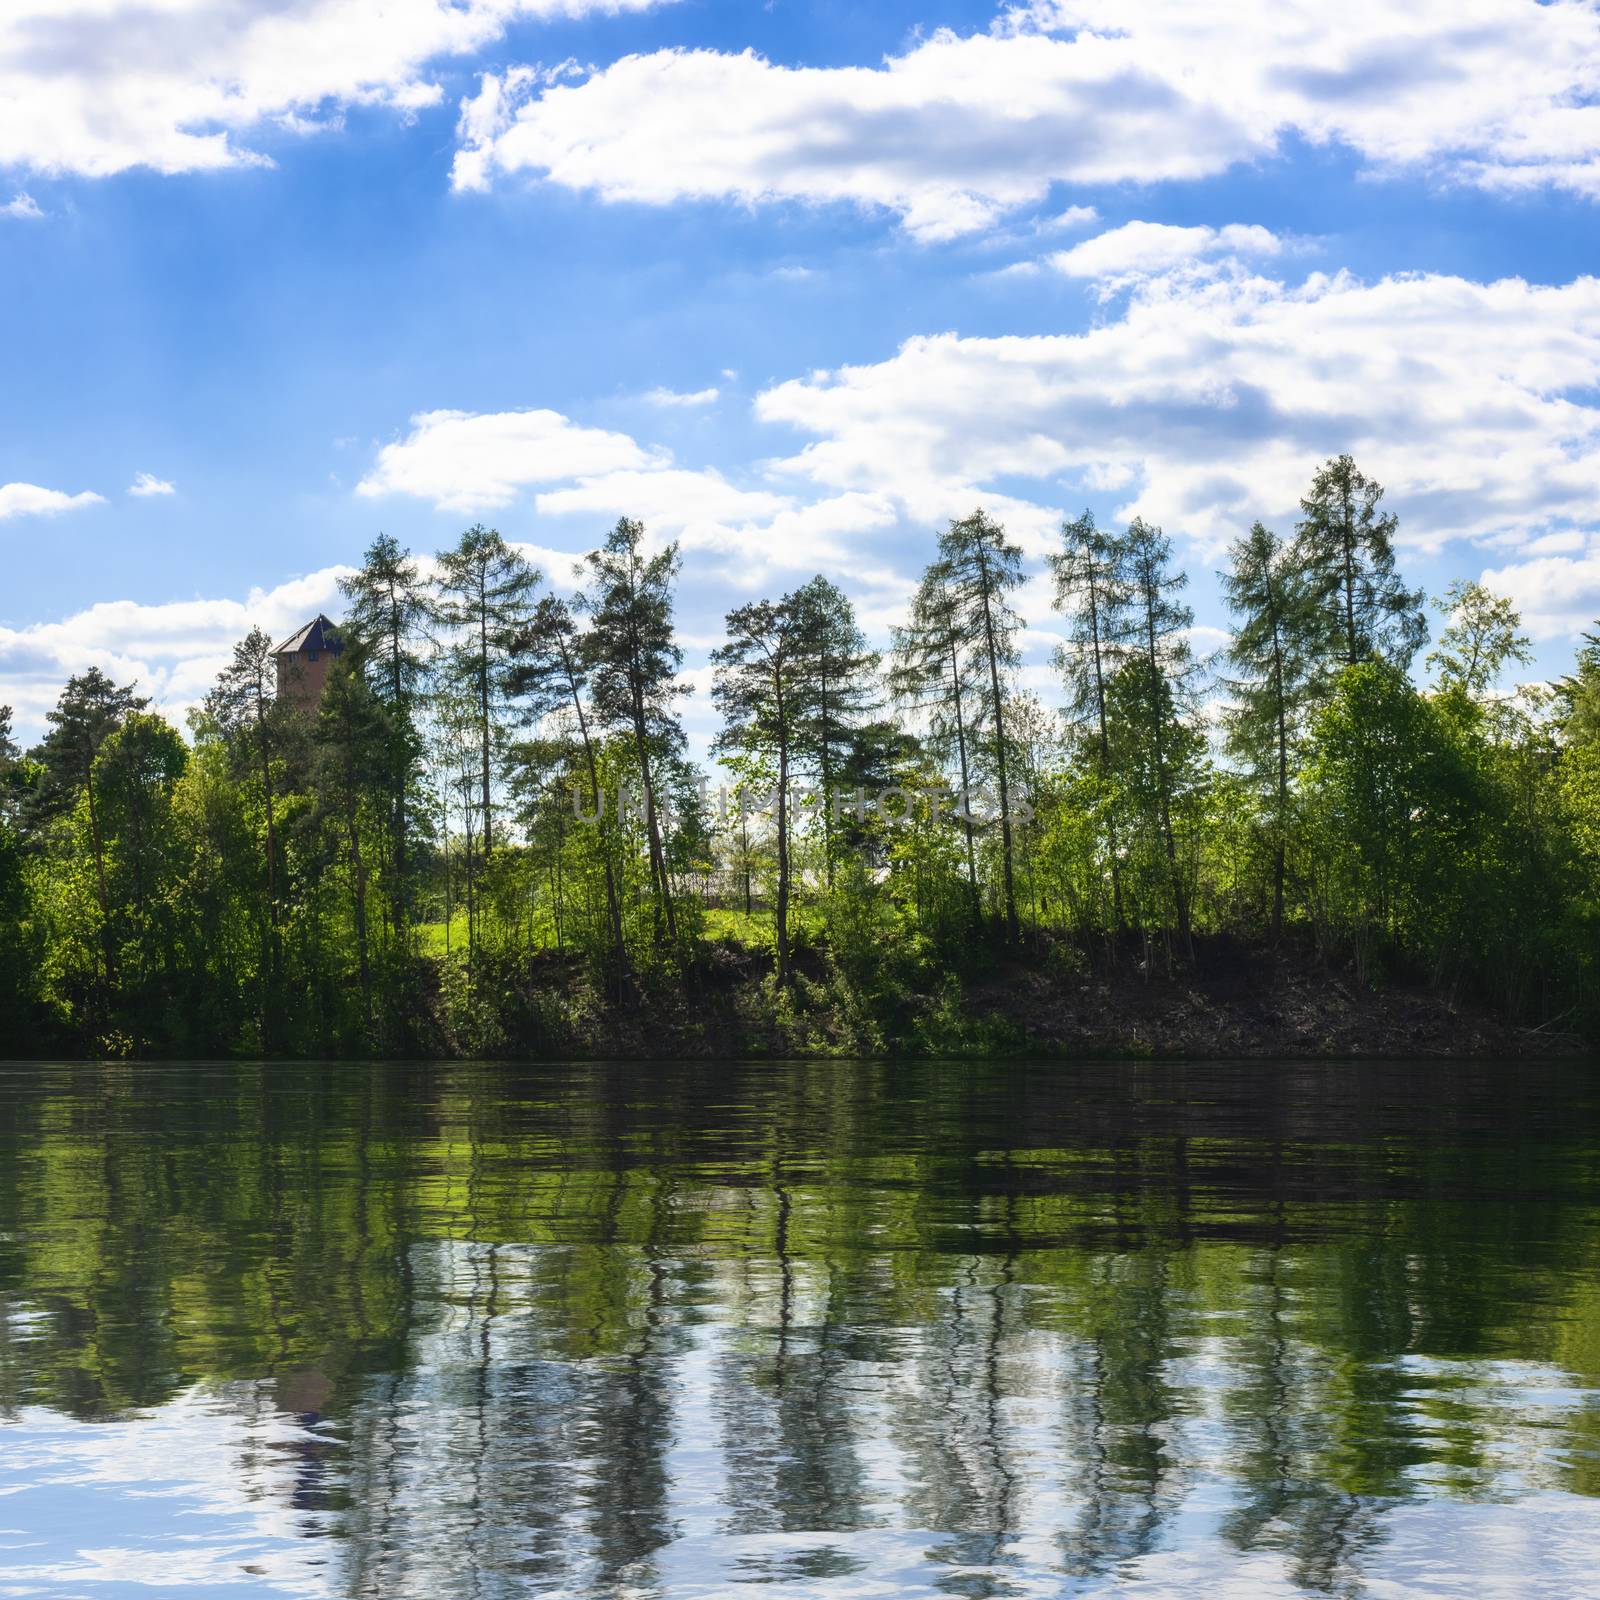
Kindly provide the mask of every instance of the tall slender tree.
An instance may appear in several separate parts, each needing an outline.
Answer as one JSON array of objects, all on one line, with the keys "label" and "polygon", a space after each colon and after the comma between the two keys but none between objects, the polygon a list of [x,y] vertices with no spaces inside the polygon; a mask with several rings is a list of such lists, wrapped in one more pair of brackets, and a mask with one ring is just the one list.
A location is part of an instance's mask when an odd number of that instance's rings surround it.
[{"label": "tall slender tree", "polygon": [[972,797],[972,720],[978,699],[972,677],[971,642],[962,631],[970,620],[958,613],[945,564],[936,560],[925,571],[911,602],[907,623],[893,631],[893,661],[889,687],[902,708],[914,708],[928,717],[929,747],[944,763],[954,760],[959,786],[959,819],[963,829],[968,890],[974,920],[981,916],[981,897],[977,868]]},{"label": "tall slender tree", "polygon": [[1159,528],[1135,517],[1128,530],[1128,568],[1137,633],[1137,649],[1130,663],[1139,668],[1129,706],[1148,756],[1152,787],[1171,899],[1184,945],[1192,951],[1189,898],[1179,864],[1172,816],[1176,774],[1180,770],[1183,740],[1181,719],[1190,706],[1197,671],[1187,633],[1193,624],[1193,609],[1176,598],[1187,585],[1187,574],[1172,570],[1170,541]]},{"label": "tall slender tree", "polygon": [[582,662],[590,677],[592,703],[600,726],[625,730],[631,738],[642,790],[651,879],[658,920],[668,939],[677,941],[677,918],[663,844],[656,780],[657,763],[672,756],[683,745],[682,727],[672,706],[688,688],[676,681],[683,654],[674,637],[673,594],[680,563],[676,542],[646,556],[642,523],[622,517],[601,548],[587,555],[588,586],[578,601],[591,620],[583,639]]},{"label": "tall slender tree", "polygon": [[276,700],[276,671],[271,638],[257,626],[234,647],[232,658],[205,699],[205,713],[260,781],[265,827],[267,985],[260,1004],[263,1041],[274,1038],[277,1025],[277,992],[282,966],[279,844],[277,832],[275,762],[284,733],[284,720]]},{"label": "tall slender tree", "polygon": [[999,790],[1004,921],[1007,937],[1014,941],[1020,930],[1016,904],[1009,753],[1005,725],[1006,683],[1019,658],[1015,640],[1022,624],[1007,597],[1022,583],[1020,548],[1006,540],[1003,527],[978,510],[963,519],[953,521],[940,539],[939,550],[959,634],[967,639],[980,667],[976,675],[980,717],[988,723],[988,738],[981,743]]},{"label": "tall slender tree", "polygon": [[850,759],[861,725],[881,703],[878,675],[882,657],[868,645],[847,594],[820,574],[790,596],[803,662],[798,686],[802,701],[797,714],[802,752],[817,779],[823,794],[822,817],[825,882],[832,889],[836,859],[832,817],[837,776]]},{"label": "tall slender tree", "polygon": [[1291,767],[1303,726],[1315,649],[1317,617],[1313,596],[1291,550],[1259,521],[1230,550],[1231,565],[1221,578],[1226,601],[1239,621],[1228,648],[1228,657],[1241,676],[1228,682],[1234,700],[1224,716],[1229,749],[1264,798],[1271,821],[1273,933],[1280,936],[1283,926]]},{"label": "tall slender tree", "polygon": [[534,609],[525,628],[513,641],[509,686],[524,706],[524,721],[537,722],[562,709],[571,709],[578,735],[583,767],[589,791],[589,813],[601,834],[601,851],[609,928],[619,987],[627,985],[627,957],[613,855],[606,838],[603,795],[596,752],[585,702],[588,686],[584,644],[572,606],[556,597],[544,597]]},{"label": "tall slender tree", "polygon": [[815,667],[808,636],[811,617],[806,603],[793,594],[776,603],[762,600],[733,609],[726,617],[728,640],[711,654],[715,675],[714,699],[726,722],[717,748],[740,756],[770,758],[775,773],[777,878],[775,915],[777,976],[780,984],[791,981],[789,926],[791,875],[789,784],[797,743],[803,735],[807,702],[808,668]]},{"label": "tall slender tree", "polygon": [[[1068,618],[1068,643],[1056,652],[1056,664],[1065,677],[1069,694],[1068,714],[1092,755],[1093,765],[1103,784],[1109,778],[1111,758],[1107,711],[1107,683],[1127,655],[1133,630],[1128,541],[1110,529],[1100,529],[1088,508],[1078,518],[1061,526],[1062,549],[1047,558],[1056,583],[1055,607]],[[1122,874],[1115,805],[1106,804],[1107,856],[1113,893],[1113,914],[1118,930],[1124,925]]]},{"label": "tall slender tree", "polygon": [[349,641],[331,666],[319,704],[313,736],[319,758],[314,775],[318,790],[342,837],[351,897],[351,912],[366,1039],[374,1039],[374,987],[369,928],[368,859],[364,848],[363,803],[385,792],[392,774],[391,744],[393,733],[387,708],[369,688],[362,648]]},{"label": "tall slender tree", "polygon": [[1331,668],[1353,665],[1376,653],[1404,670],[1428,635],[1421,590],[1407,590],[1396,572],[1394,551],[1395,515],[1379,510],[1383,487],[1365,476],[1347,453],[1325,462],[1301,503],[1302,515],[1295,538],[1295,562],[1303,571],[1322,616],[1323,652]]},{"label": "tall slender tree", "polygon": [[380,534],[366,550],[361,568],[340,582],[349,609],[341,632],[363,648],[369,686],[387,710],[389,732],[385,750],[390,818],[390,900],[394,932],[400,937],[408,924],[410,897],[410,834],[409,797],[421,752],[415,712],[425,673],[421,647],[430,615],[429,596],[415,559],[389,534]]},{"label": "tall slender tree", "polygon": [[455,547],[438,555],[436,616],[454,635],[448,651],[449,667],[471,695],[477,709],[477,748],[483,861],[488,862],[494,847],[492,769],[505,693],[505,656],[508,644],[525,624],[542,575],[495,530],[475,525],[464,532]]}]

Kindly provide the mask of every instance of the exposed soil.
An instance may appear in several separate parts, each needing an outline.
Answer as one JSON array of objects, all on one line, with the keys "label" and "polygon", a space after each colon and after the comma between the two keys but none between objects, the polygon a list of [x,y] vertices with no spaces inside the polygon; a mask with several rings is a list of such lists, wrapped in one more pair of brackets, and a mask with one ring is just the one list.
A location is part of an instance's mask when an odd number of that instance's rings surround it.
[{"label": "exposed soil", "polygon": [[1590,1047],[1565,1018],[1539,1028],[1506,1018],[1473,1000],[1402,982],[1370,987],[1304,949],[1263,947],[1217,937],[1196,941],[1196,959],[1167,971],[1163,957],[1125,949],[1114,962],[1065,958],[1061,949],[1025,949],[967,974],[956,992],[899,996],[887,1016],[858,1008],[828,978],[826,960],[814,951],[799,957],[800,980],[791,999],[775,1002],[765,955],[730,943],[711,946],[703,970],[678,990],[653,993],[634,1006],[619,1007],[586,990],[576,966],[543,961],[527,976],[522,1013],[504,1041],[510,1053],[539,1057],[603,1056],[629,1058],[907,1054],[1021,1055],[1076,1058],[1535,1058],[1589,1054]]}]

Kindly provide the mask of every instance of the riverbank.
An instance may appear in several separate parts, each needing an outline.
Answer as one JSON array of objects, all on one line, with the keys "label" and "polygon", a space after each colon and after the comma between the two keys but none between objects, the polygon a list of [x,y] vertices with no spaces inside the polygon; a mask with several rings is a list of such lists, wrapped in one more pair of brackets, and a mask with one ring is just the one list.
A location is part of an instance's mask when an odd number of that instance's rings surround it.
[{"label": "riverbank", "polygon": [[850,983],[820,949],[801,952],[791,993],[775,989],[768,954],[733,940],[712,942],[696,972],[619,1005],[597,991],[578,962],[550,955],[493,977],[494,1002],[453,1000],[435,1006],[426,1025],[438,1054],[629,1059],[857,1056],[1030,1056],[1069,1059],[1535,1058],[1586,1055],[1592,1047],[1564,1018],[1540,1027],[1507,1018],[1470,999],[1406,981],[1372,984],[1292,943],[1270,948],[1213,936],[1197,939],[1194,960],[1167,965],[1161,952],[1132,947],[1091,960],[1061,947],[1031,947],[971,964],[966,972]]}]

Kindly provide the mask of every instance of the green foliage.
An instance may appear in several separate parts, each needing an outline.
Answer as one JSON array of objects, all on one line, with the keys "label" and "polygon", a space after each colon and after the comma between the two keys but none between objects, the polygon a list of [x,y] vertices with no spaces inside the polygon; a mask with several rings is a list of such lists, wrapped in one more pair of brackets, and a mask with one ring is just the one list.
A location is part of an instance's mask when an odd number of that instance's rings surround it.
[{"label": "green foliage", "polygon": [[1526,646],[1511,604],[1473,584],[1452,586],[1430,693],[1407,676],[1421,617],[1394,568],[1394,518],[1380,512],[1381,491],[1342,456],[1317,474],[1296,539],[1285,544],[1258,522],[1233,548],[1223,583],[1237,621],[1211,719],[1172,543],[1142,519],[1112,533],[1086,514],[1066,524],[1051,564],[1064,625],[1065,716],[1018,688],[1020,552],[982,511],[947,526],[917,587],[884,678],[846,597],[824,577],[733,609],[712,660],[730,804],[716,804],[686,750],[675,604],[678,556],[623,518],[585,562],[585,591],[571,600],[538,592],[539,575],[493,530],[469,528],[430,584],[394,540],[379,538],[345,587],[351,607],[318,704],[276,696],[278,653],[258,628],[241,640],[184,739],[95,668],[68,682],[39,747],[24,758],[0,707],[0,1041],[10,1053],[344,1055],[577,1051],[672,1012],[685,1030],[706,1026],[733,987],[753,1049],[1004,1051],[1017,1042],[976,997],[1024,959],[1066,991],[1125,961],[1179,978],[1203,935],[1315,943],[1329,963],[1479,997],[1540,1028],[1600,1022],[1600,647],[1592,638],[1555,692],[1502,695],[1495,686]]}]

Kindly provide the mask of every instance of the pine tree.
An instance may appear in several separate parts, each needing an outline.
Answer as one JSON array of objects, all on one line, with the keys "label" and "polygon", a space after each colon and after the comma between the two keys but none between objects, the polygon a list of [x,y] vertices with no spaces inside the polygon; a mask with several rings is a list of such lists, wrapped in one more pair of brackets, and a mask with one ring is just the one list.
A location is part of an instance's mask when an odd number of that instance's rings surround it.
[{"label": "pine tree", "polygon": [[373,978],[369,930],[367,856],[363,846],[362,809],[367,795],[384,793],[392,777],[392,728],[388,709],[368,686],[362,648],[347,639],[345,648],[331,666],[319,704],[313,737],[318,756],[315,778],[322,797],[342,833],[351,890],[351,907],[366,1040],[374,1039]]},{"label": "pine tree", "polygon": [[671,707],[687,689],[676,681],[683,654],[674,637],[673,591],[680,564],[675,542],[647,558],[643,553],[644,528],[637,520],[621,518],[600,549],[586,556],[590,585],[578,601],[591,620],[583,639],[582,662],[590,677],[592,701],[600,727],[626,730],[631,738],[642,787],[652,888],[657,914],[669,940],[677,940],[677,919],[662,839],[656,780],[656,763],[673,756],[683,743],[682,727]]},{"label": "pine tree", "polygon": [[[1093,765],[1102,784],[1109,780],[1111,760],[1107,708],[1107,682],[1126,656],[1133,627],[1127,541],[1123,536],[1100,528],[1087,508],[1078,518],[1061,526],[1062,550],[1047,557],[1056,582],[1055,606],[1068,620],[1068,645],[1057,650],[1055,659],[1068,687],[1068,715],[1093,753]],[[1119,931],[1125,923],[1121,881],[1122,873],[1115,806],[1106,807],[1107,851],[1112,886],[1114,923]]]},{"label": "pine tree", "polygon": [[1404,670],[1428,635],[1422,591],[1406,589],[1395,570],[1394,543],[1396,516],[1378,511],[1384,490],[1361,473],[1348,453],[1326,461],[1301,504],[1303,515],[1296,532],[1295,561],[1304,573],[1319,609],[1322,625],[1322,653],[1331,667],[1354,665],[1375,653]]},{"label": "pine tree", "polygon": [[803,698],[797,716],[800,748],[816,776],[823,794],[824,875],[828,888],[832,888],[835,862],[832,816],[837,775],[849,761],[861,724],[881,703],[878,678],[881,656],[869,647],[848,596],[820,574],[788,598],[795,614],[803,663],[799,692]]},{"label": "pine tree", "polygon": [[1015,897],[1009,758],[1005,726],[1006,680],[1019,659],[1015,639],[1022,623],[1006,597],[1021,584],[1020,549],[1006,541],[1003,528],[980,510],[951,524],[940,540],[940,556],[954,613],[956,634],[970,641],[969,651],[976,659],[979,718],[988,723],[989,735],[982,745],[999,790],[1004,918],[1007,938],[1015,942],[1020,929]]},{"label": "pine tree", "polygon": [[[604,834],[604,806],[598,764],[585,701],[588,685],[584,642],[571,606],[554,596],[540,600],[523,631],[513,640],[509,687],[524,705],[524,722],[533,723],[568,707],[575,719],[589,791],[590,815]],[[603,836],[601,846],[609,927],[619,986],[627,990],[627,962],[620,903],[612,852]]]},{"label": "pine tree", "polygon": [[487,864],[493,849],[492,766],[504,696],[504,660],[507,644],[525,624],[542,575],[495,530],[475,525],[464,532],[454,549],[439,553],[435,614],[441,623],[456,632],[448,653],[449,668],[471,695],[476,707],[476,731],[483,861]]},{"label": "pine tree", "polygon": [[[1121,674],[1130,688],[1124,712],[1135,724],[1134,734],[1145,751],[1168,883],[1167,887],[1185,946],[1192,953],[1189,899],[1178,861],[1172,816],[1178,776],[1186,764],[1188,743],[1182,719],[1191,709],[1196,668],[1187,634],[1194,621],[1191,607],[1175,598],[1187,585],[1187,574],[1171,570],[1171,541],[1157,528],[1136,517],[1127,530],[1127,556],[1136,646]],[[1137,667],[1137,676],[1128,677],[1126,667]]]},{"label": "pine tree", "polygon": [[927,715],[930,750],[947,764],[953,756],[959,780],[959,816],[963,828],[969,897],[975,922],[982,913],[976,859],[974,821],[971,808],[972,780],[971,722],[977,698],[972,680],[971,641],[960,631],[968,620],[958,615],[945,563],[936,561],[925,570],[911,603],[907,624],[893,631],[894,658],[889,683],[896,700]]},{"label": "pine tree", "polygon": [[281,913],[274,760],[285,729],[276,700],[276,672],[271,638],[257,626],[235,646],[232,659],[205,700],[205,714],[260,778],[265,824],[267,983],[261,1006],[262,1041],[270,1045],[277,1028],[277,995],[282,964],[280,925]]},{"label": "pine tree", "polygon": [[1271,820],[1274,936],[1282,934],[1292,759],[1302,733],[1316,643],[1317,616],[1313,598],[1291,551],[1258,520],[1247,536],[1231,546],[1231,567],[1221,578],[1229,608],[1241,619],[1228,648],[1229,659],[1243,676],[1227,683],[1234,697],[1225,719],[1229,750],[1265,799]]},{"label": "pine tree", "polygon": [[727,614],[728,641],[711,654],[716,673],[714,699],[726,722],[716,748],[747,757],[768,757],[775,771],[777,876],[775,921],[778,982],[787,983],[791,976],[788,917],[791,892],[788,782],[807,708],[808,668],[814,665],[809,634],[814,617],[800,598],[793,594],[778,602],[760,601],[738,607]]},{"label": "pine tree", "polygon": [[351,645],[363,648],[369,686],[388,712],[387,771],[390,819],[390,902],[395,935],[402,936],[409,923],[410,867],[408,800],[422,750],[415,715],[425,670],[419,647],[431,614],[428,593],[414,558],[391,536],[380,533],[364,554],[362,568],[340,582],[349,609],[342,632]]}]

